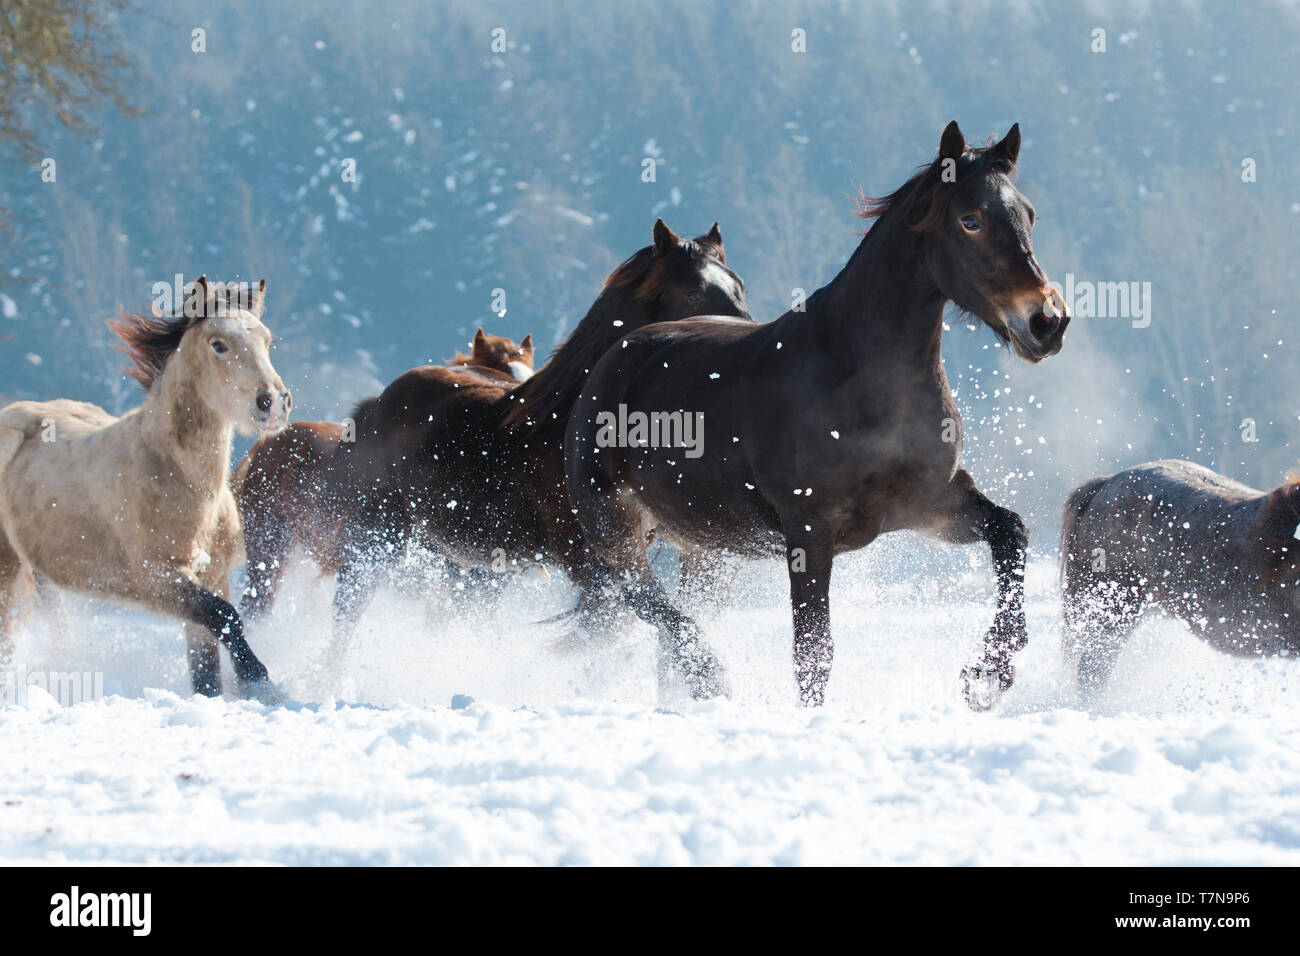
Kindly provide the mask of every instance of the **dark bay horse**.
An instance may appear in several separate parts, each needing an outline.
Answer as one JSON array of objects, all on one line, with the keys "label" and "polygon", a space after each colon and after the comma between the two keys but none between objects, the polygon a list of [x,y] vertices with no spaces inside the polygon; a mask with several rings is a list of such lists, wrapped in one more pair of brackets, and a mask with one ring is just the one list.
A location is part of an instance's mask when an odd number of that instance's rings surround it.
[{"label": "dark bay horse", "polygon": [[[962,670],[966,696],[973,707],[987,706],[1013,682],[1012,653],[1027,641],[1022,589],[1028,531],[1020,517],[986,498],[960,464],[960,420],[940,358],[944,306],[949,300],[981,320],[1028,362],[1058,353],[1069,318],[1031,250],[1032,207],[1011,183],[1021,141],[1018,126],[990,148],[968,148],[955,121],[943,131],[938,157],[885,199],[864,202],[863,216],[876,220],[840,274],[796,309],[765,325],[695,320],[631,331],[597,363],[572,411],[565,445],[569,491],[587,542],[619,574],[623,597],[642,618],[658,627],[679,672],[697,696],[726,690],[721,665],[699,638],[697,625],[674,608],[646,565],[644,541],[656,529],[671,540],[753,556],[785,554],[789,572],[794,630],[794,672],[803,703],[822,704],[832,659],[828,588],[834,555],[865,547],[882,533],[909,528],[953,542],[988,542],[997,579],[997,611],[980,660]],[[641,424],[672,414],[702,416],[703,440],[697,449],[623,427],[637,416]]]},{"label": "dark bay horse", "polygon": [[1095,478],[1072,491],[1064,508],[1061,557],[1064,620],[1063,651],[1075,659],[1080,689],[1087,698],[1104,688],[1126,637],[1147,610],[1158,609],[1181,621],[1218,650],[1237,655],[1257,656],[1300,653],[1300,479],[1294,478],[1268,492],[1258,491],[1189,461],[1167,460],[1139,465],[1108,477]]},{"label": "dark bay horse", "polygon": [[[242,523],[248,581],[241,603],[241,614],[252,621],[270,609],[291,554],[299,548],[327,574],[335,574],[344,560],[338,543],[343,516],[327,496],[327,478],[338,448],[348,434],[345,422],[295,422],[280,433],[258,440],[236,467],[231,482]],[[532,376],[534,351],[531,334],[517,344],[508,337],[489,335],[480,327],[470,345],[470,353],[457,353],[449,363],[462,377],[508,389]]]},{"label": "dark bay horse", "polygon": [[472,380],[451,369],[427,366],[410,370],[356,409],[356,442],[342,446],[331,479],[336,506],[347,515],[341,526],[346,557],[339,572],[331,660],[338,661],[377,583],[376,573],[409,543],[445,557],[464,567],[503,571],[540,564],[562,567],[582,592],[579,610],[597,617],[602,606],[595,590],[610,581],[585,545],[566,492],[562,443],[569,411],[589,370],[611,345],[633,328],[704,314],[747,318],[742,280],[727,267],[719,227],[693,240],[681,239],[659,219],[653,228],[653,243],[623,262],[606,280],[597,301],[548,363],[526,382],[514,388]]}]

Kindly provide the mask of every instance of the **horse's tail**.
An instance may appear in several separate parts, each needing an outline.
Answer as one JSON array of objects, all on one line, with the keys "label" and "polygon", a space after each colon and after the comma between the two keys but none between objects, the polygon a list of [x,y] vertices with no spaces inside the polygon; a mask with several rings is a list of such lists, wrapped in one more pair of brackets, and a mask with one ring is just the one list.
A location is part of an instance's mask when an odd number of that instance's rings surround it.
[{"label": "horse's tail", "polygon": [[1060,566],[1061,586],[1068,596],[1071,591],[1076,576],[1071,573],[1080,558],[1081,544],[1079,540],[1079,527],[1086,511],[1098,493],[1110,479],[1106,476],[1094,478],[1074,489],[1067,498],[1063,508],[1060,553]]}]

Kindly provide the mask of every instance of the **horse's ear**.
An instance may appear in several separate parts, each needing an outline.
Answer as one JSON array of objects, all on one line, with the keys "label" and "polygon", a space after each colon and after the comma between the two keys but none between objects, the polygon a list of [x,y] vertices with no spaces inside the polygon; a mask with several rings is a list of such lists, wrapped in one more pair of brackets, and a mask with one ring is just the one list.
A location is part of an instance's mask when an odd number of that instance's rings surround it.
[{"label": "horse's ear", "polygon": [[190,293],[185,299],[182,309],[182,314],[189,318],[201,317],[208,314],[207,303],[213,295],[205,275],[201,275],[192,282],[192,289]]},{"label": "horse's ear", "polygon": [[939,159],[946,159],[959,160],[963,154],[966,146],[965,139],[959,128],[957,121],[953,120],[945,128],[942,134],[939,151]]},{"label": "horse's ear", "polygon": [[1005,137],[993,147],[994,152],[1006,158],[1011,165],[1016,165],[1021,142],[1020,130],[1017,121],[1010,129]]},{"label": "horse's ear", "polygon": [[483,328],[479,326],[472,341],[472,348],[477,352],[481,352],[487,348],[488,344],[486,335]]},{"label": "horse's ear", "polygon": [[680,239],[666,224],[662,218],[658,218],[654,224],[653,233],[653,239],[655,250],[661,254],[667,254],[680,246]]},{"label": "horse's ear", "polygon": [[266,283],[264,278],[258,282],[258,284],[249,292],[248,311],[260,319],[265,311],[265,293]]},{"label": "horse's ear", "polygon": [[533,348],[533,343],[531,333],[528,333],[520,344],[520,348],[524,351],[531,351]]},{"label": "horse's ear", "polygon": [[722,236],[718,222],[715,221],[708,233],[704,238],[707,243],[713,246],[716,256],[724,265],[726,260]]}]

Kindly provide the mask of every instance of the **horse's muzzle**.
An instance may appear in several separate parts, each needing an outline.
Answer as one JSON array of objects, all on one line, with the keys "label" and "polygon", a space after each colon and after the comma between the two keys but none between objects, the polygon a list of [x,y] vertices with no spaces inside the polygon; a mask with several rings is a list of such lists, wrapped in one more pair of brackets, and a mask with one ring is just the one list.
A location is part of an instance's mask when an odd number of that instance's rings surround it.
[{"label": "horse's muzzle", "polygon": [[1058,353],[1062,349],[1064,334],[1072,318],[1062,297],[1048,286],[1042,306],[1031,312],[1027,320],[1020,317],[1014,317],[1007,323],[1013,347],[1022,358],[1031,362],[1037,362]]},{"label": "horse's muzzle", "polygon": [[263,389],[255,397],[255,411],[253,417],[258,433],[271,434],[277,433],[287,426],[293,398],[288,390],[280,389]]}]

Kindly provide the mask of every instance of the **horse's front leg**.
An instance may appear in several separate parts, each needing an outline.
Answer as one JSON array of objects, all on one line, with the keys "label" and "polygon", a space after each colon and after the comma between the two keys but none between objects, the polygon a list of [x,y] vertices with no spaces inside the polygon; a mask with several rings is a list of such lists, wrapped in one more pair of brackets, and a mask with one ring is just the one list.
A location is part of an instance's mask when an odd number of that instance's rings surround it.
[{"label": "horse's front leg", "polygon": [[786,533],[786,561],[789,575],[794,634],[793,647],[794,671],[801,701],[806,707],[823,705],[833,659],[833,642],[830,629],[829,588],[833,556],[833,545],[829,531],[817,521],[796,518],[789,521]]},{"label": "horse's front leg", "polygon": [[179,606],[179,616],[207,631],[210,636],[205,640],[189,639],[192,683],[195,692],[207,696],[219,696],[222,691],[214,638],[227,648],[236,674],[246,695],[262,697],[270,688],[267,670],[246,642],[240,617],[228,600],[192,581],[182,580],[174,586],[174,597]]},{"label": "horse's front leg", "polygon": [[989,709],[1014,681],[1013,653],[1027,645],[1027,632],[1024,605],[1024,581],[1028,534],[1024,521],[1015,513],[992,502],[979,491],[966,470],[958,470],[937,502],[932,524],[923,529],[929,534],[956,543],[971,543],[982,539],[990,545],[997,586],[997,609],[992,627],[985,634],[981,659],[964,668],[961,674],[965,696],[972,709]]}]

